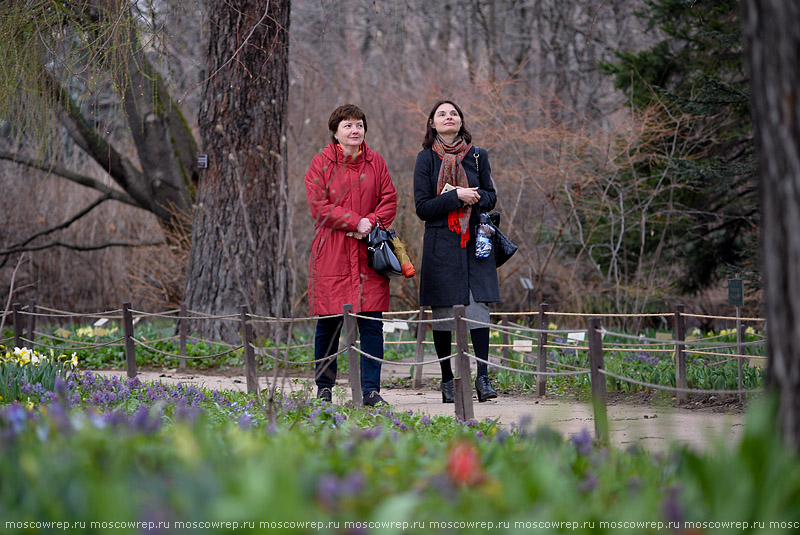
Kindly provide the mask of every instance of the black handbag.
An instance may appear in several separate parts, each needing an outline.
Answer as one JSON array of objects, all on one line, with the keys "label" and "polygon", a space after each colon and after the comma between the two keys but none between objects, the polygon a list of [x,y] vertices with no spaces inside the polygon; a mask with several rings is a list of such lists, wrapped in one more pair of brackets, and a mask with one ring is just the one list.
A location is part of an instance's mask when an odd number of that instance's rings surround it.
[{"label": "black handbag", "polygon": [[379,274],[388,278],[402,276],[402,270],[401,265],[394,251],[392,244],[395,234],[393,230],[387,230],[381,225],[379,220],[376,220],[375,226],[370,231],[367,242],[368,263]]},{"label": "black handbag", "polygon": [[496,267],[500,267],[509,259],[513,256],[518,249],[518,247],[500,231],[499,227],[500,221],[500,212],[493,212],[488,214],[489,224],[493,227],[494,233],[492,238],[493,242],[493,247],[496,263]]},{"label": "black handbag", "polygon": [[[509,259],[514,255],[518,248],[515,244],[502,233],[499,228],[500,220],[500,213],[496,211],[487,215],[490,225],[494,231],[492,238],[492,246],[494,251],[496,263],[496,267],[500,267]],[[480,174],[478,147],[474,147],[473,155],[475,160],[476,170]]]}]

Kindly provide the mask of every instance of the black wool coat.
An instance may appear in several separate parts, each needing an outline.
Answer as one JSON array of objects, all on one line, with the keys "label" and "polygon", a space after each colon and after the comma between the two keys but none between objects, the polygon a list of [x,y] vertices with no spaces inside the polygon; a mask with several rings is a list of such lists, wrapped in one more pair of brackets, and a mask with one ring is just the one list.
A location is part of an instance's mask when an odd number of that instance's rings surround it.
[{"label": "black wool coat", "polygon": [[460,247],[461,235],[449,229],[447,219],[450,212],[462,206],[455,189],[437,196],[437,183],[441,160],[431,149],[424,149],[417,156],[414,173],[414,191],[417,216],[425,222],[425,227],[420,274],[420,305],[437,307],[469,304],[469,290],[477,302],[495,302],[500,300],[499,287],[494,252],[486,258],[475,258],[475,233],[480,213],[492,210],[496,203],[496,194],[492,180],[487,151],[473,146],[461,163],[466,172],[470,187],[479,187],[480,201],[472,207],[469,223],[469,240],[465,249]]}]

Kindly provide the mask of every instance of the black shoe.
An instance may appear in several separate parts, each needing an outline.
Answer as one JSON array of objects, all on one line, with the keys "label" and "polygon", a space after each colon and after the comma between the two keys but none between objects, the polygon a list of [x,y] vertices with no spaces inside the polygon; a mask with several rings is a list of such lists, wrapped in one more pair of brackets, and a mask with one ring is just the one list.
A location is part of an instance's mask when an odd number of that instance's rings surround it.
[{"label": "black shoe", "polygon": [[318,388],[317,398],[327,402],[332,402],[332,392],[331,388],[325,387],[321,387],[323,388]]},{"label": "black shoe", "polygon": [[371,391],[364,395],[363,400],[363,405],[370,407],[374,406],[378,404],[384,404],[388,405],[384,399],[379,395],[378,391]]},{"label": "black shoe", "polygon": [[454,403],[454,380],[452,379],[448,381],[442,381],[441,385],[442,399],[442,403]]},{"label": "black shoe", "polygon": [[497,394],[492,386],[488,375],[479,375],[475,381],[475,386],[479,402],[483,402],[492,399],[497,398]]}]

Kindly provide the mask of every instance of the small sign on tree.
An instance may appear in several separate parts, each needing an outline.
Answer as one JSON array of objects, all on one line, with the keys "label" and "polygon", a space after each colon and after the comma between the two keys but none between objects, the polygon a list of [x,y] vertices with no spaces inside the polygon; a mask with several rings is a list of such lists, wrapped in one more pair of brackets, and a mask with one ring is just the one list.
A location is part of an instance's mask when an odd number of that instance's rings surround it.
[{"label": "small sign on tree", "polygon": [[728,297],[730,306],[743,306],[743,281],[740,279],[728,279]]}]

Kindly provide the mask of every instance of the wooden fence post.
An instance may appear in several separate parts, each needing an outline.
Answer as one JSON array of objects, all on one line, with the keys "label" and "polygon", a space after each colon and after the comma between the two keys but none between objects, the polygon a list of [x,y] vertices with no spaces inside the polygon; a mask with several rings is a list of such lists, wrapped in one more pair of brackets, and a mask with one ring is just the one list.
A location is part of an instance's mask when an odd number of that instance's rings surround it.
[{"label": "wooden fence post", "polygon": [[[684,304],[679,304],[675,306],[675,344],[676,366],[676,386],[680,389],[687,389],[685,349],[685,319],[683,315],[684,309]],[[684,391],[678,391],[676,398],[679,405],[687,401],[687,393]]]},{"label": "wooden fence post", "polygon": [[[545,346],[547,345],[547,335],[545,331],[547,326],[546,319],[546,312],[549,305],[546,303],[540,303],[539,308],[539,313],[538,328],[540,332],[538,334],[538,339],[537,372],[545,372],[547,369],[547,351]],[[537,387],[537,394],[540,398],[546,396],[547,377],[543,375],[538,375],[536,379]]]},{"label": "wooden fence post", "polygon": [[253,334],[252,325],[249,319],[249,310],[247,305],[240,305],[240,314],[242,334],[242,341],[244,350],[245,370],[247,388],[247,392],[258,395],[258,382],[257,367],[254,354],[254,349],[252,345],[253,341]]},{"label": "wooden fence post", "polygon": [[30,350],[34,350],[34,344],[35,336],[34,334],[36,322],[36,303],[35,299],[31,298],[29,302],[28,308],[27,329],[27,341],[26,345]]},{"label": "wooden fence post", "polygon": [[418,316],[420,323],[417,324],[415,360],[413,378],[412,387],[415,389],[420,389],[422,385],[423,365],[419,363],[424,361],[424,343],[427,333],[428,325],[425,321],[428,315],[424,308],[420,307]]},{"label": "wooden fence post", "polygon": [[188,328],[187,309],[185,302],[182,302],[180,306],[178,329],[179,333],[179,346],[180,350],[179,369],[185,370],[187,366],[186,352],[187,332]]},{"label": "wooden fence post", "polygon": [[502,350],[503,364],[504,366],[508,366],[510,361],[510,352],[509,345],[510,337],[508,331],[509,323],[509,319],[507,314],[503,314],[501,317],[501,324],[503,328],[501,332],[501,339],[503,346]]},{"label": "wooden fence post", "polygon": [[122,307],[123,317],[123,328],[124,334],[127,378],[134,378],[137,374],[137,368],[135,351],[134,332],[130,302],[124,302]]},{"label": "wooden fence post", "polygon": [[22,348],[23,346],[22,342],[23,334],[22,336],[23,329],[21,313],[20,314],[21,307],[21,303],[13,303],[12,308],[12,315],[14,326],[14,346],[17,348]]},{"label": "wooden fence post", "polygon": [[596,437],[601,443],[607,443],[609,438],[609,430],[606,403],[606,376],[599,371],[605,368],[601,334],[599,330],[601,326],[601,318],[593,317],[588,320],[588,337],[590,364],[590,373]]},{"label": "wooden fence post", "polygon": [[343,325],[348,355],[349,377],[351,388],[351,392],[353,403],[357,406],[363,405],[363,395],[361,390],[360,363],[359,355],[355,348],[357,333],[357,319],[352,316],[353,310],[352,304],[345,304],[343,307]]},{"label": "wooden fence post", "polygon": [[453,312],[455,324],[456,354],[455,358],[456,362],[456,376],[454,379],[455,401],[455,408],[456,416],[466,422],[474,418],[474,412],[472,400],[472,393],[471,374],[469,358],[466,354],[468,343],[468,330],[466,322],[464,321],[465,309],[464,305],[457,305],[453,307]]},{"label": "wooden fence post", "polygon": [[[745,335],[745,329],[739,317],[739,307],[737,307],[737,355],[743,355],[743,347]],[[738,381],[738,386],[739,390],[744,390],[743,377],[743,357],[737,357]],[[739,397],[739,401],[744,401],[744,394],[740,392]]]}]

